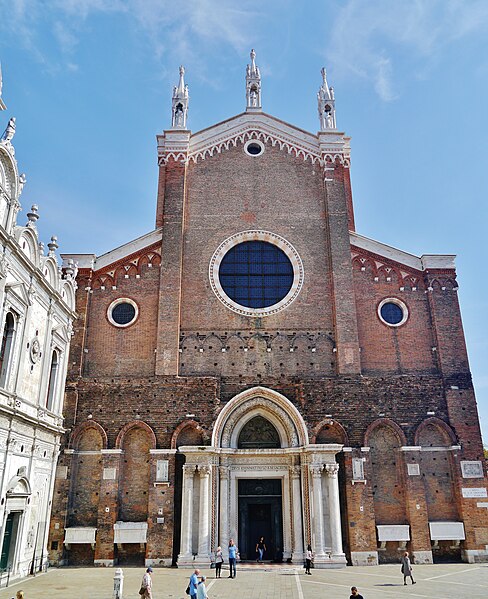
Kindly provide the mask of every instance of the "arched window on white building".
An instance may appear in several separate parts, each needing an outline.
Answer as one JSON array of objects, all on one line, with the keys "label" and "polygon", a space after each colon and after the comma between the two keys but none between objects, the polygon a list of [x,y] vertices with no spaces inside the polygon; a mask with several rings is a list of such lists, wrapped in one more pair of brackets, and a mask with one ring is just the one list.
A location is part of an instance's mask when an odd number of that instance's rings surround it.
[{"label": "arched window on white building", "polygon": [[57,350],[53,350],[52,355],[49,378],[48,389],[47,393],[46,406],[48,410],[52,410],[54,405],[55,393],[57,380],[57,376],[59,367],[59,358]]},{"label": "arched window on white building", "polygon": [[2,337],[0,349],[0,387],[5,387],[7,382],[11,363],[12,361],[15,336],[15,326],[16,322],[13,313],[9,311],[6,316]]}]

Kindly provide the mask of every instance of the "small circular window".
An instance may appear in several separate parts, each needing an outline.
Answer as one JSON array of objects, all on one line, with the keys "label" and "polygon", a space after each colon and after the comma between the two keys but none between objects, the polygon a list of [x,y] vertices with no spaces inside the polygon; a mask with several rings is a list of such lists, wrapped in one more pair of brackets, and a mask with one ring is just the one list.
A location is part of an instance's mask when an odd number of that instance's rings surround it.
[{"label": "small circular window", "polygon": [[396,327],[403,325],[406,321],[408,317],[408,310],[406,304],[395,298],[388,298],[381,302],[378,307],[378,314],[381,321],[389,326]]},{"label": "small circular window", "polygon": [[251,140],[245,143],[244,149],[247,154],[251,156],[257,156],[261,155],[264,151],[264,144],[261,142],[257,140]]},{"label": "small circular window", "polygon": [[107,314],[109,321],[115,326],[122,328],[126,327],[134,323],[138,316],[138,306],[133,300],[126,298],[120,298],[111,303],[108,309]]}]

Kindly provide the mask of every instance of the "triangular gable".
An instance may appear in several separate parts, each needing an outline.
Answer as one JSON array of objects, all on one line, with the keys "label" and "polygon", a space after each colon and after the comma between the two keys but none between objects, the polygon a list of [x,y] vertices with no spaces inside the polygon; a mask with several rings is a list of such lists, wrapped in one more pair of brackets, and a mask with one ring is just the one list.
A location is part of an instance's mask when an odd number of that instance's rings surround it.
[{"label": "triangular gable", "polygon": [[21,302],[27,306],[31,304],[31,302],[25,283],[17,281],[7,282],[6,286],[6,290],[11,291]]},{"label": "triangular gable", "polygon": [[349,147],[343,133],[339,132],[327,133],[327,144],[332,151],[325,157],[317,135],[312,134],[265,113],[258,113],[243,113],[191,135],[189,140],[188,155],[174,151],[169,145],[165,144],[165,135],[158,136],[159,160],[161,164],[170,159],[194,162],[213,156],[250,139],[257,139],[275,146],[305,160],[322,163],[327,159],[333,160],[338,158],[342,161],[349,157],[344,154],[345,147]]}]

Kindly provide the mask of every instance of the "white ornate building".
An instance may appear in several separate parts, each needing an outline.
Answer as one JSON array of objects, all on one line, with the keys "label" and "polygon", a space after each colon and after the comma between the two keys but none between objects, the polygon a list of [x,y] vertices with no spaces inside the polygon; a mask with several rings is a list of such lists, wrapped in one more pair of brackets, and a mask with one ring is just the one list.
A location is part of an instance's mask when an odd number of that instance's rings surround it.
[{"label": "white ornate building", "polygon": [[[56,255],[57,239],[52,236],[46,255],[35,225],[39,217],[35,204],[28,213],[26,226],[16,223],[21,206],[19,200],[25,181],[25,175],[19,174],[12,141],[15,134],[15,119],[11,118],[0,140],[0,523],[0,576],[20,577],[42,568],[47,559],[47,536],[59,443],[63,428],[62,407],[68,355],[74,312],[75,283],[76,269],[71,263],[62,271]],[[6,109],[1,97],[1,76],[0,72],[0,110]]]}]

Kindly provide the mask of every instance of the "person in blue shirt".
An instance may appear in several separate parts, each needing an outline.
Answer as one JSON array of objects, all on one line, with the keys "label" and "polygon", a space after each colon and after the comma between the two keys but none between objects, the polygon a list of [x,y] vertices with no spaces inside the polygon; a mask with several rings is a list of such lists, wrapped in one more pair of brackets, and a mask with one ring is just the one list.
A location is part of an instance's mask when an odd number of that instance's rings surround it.
[{"label": "person in blue shirt", "polygon": [[198,577],[200,573],[200,570],[196,569],[192,575],[190,577],[190,598],[192,599],[196,599],[197,597]]},{"label": "person in blue shirt", "polygon": [[228,553],[229,555],[229,564],[230,574],[229,578],[236,578],[236,563],[238,555],[238,549],[234,542],[232,538],[229,541]]}]

